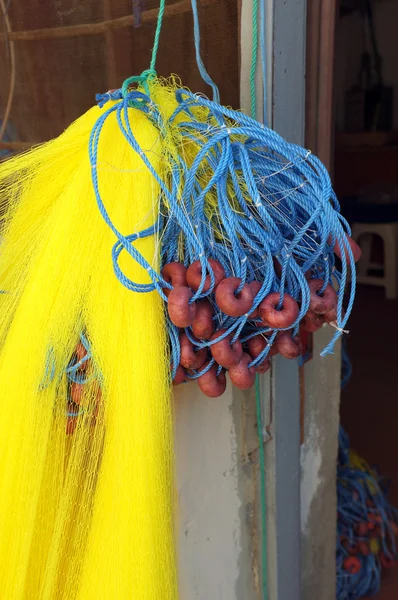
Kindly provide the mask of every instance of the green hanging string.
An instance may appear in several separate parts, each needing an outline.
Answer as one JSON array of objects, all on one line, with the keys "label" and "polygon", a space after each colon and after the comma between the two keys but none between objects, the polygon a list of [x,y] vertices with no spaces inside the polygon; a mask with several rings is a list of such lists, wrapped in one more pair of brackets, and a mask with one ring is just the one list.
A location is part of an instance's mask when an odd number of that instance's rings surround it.
[{"label": "green hanging string", "polygon": [[[149,96],[150,92],[148,84],[148,79],[157,77],[156,68],[156,64],[159,45],[160,38],[163,22],[166,0],[160,0],[160,3],[154,40],[154,41],[149,69],[146,70],[140,75],[131,76],[125,80],[122,86],[123,95],[127,95],[131,84],[135,84],[138,86],[143,88],[145,93]],[[130,106],[134,106],[133,102]]]},{"label": "green hanging string", "polygon": [[[262,592],[263,600],[268,600],[267,577],[267,512],[266,493],[265,470],[265,458],[263,432],[262,413],[260,387],[259,375],[257,373],[255,383],[256,407],[257,429],[259,450],[261,497],[261,561],[262,583]],[[252,117],[256,119],[256,111],[257,107],[256,96],[256,75],[258,44],[258,0],[253,0],[252,7],[253,12],[252,17],[252,53],[250,79],[251,113]]]},{"label": "green hanging string", "polygon": [[265,458],[263,434],[260,387],[259,376],[257,373],[255,383],[256,405],[257,428],[259,448],[260,469],[261,491],[261,556],[262,586],[263,600],[268,600],[267,577],[267,515],[265,471]]},{"label": "green hanging string", "polygon": [[251,114],[253,118],[256,118],[256,67],[257,63],[258,41],[258,0],[253,0],[252,7],[253,12],[252,15],[252,55],[250,75],[250,85],[251,107]]},{"label": "green hanging string", "polygon": [[160,0],[160,4],[155,35],[150,66],[150,71],[155,71],[156,67],[156,63],[159,44],[160,37],[162,26],[166,0]]}]

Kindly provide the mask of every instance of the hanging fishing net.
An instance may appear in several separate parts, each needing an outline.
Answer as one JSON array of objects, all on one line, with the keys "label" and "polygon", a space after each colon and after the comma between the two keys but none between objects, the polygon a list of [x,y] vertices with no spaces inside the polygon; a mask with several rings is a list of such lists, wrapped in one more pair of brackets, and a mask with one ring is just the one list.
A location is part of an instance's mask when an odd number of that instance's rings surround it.
[{"label": "hanging fishing net", "polygon": [[[14,34],[9,27],[16,4],[6,5],[6,32],[2,38],[11,52],[17,42],[49,41],[23,56],[17,81],[26,96],[32,70],[31,56],[40,51],[60,74],[62,93],[56,94],[51,74],[35,77],[38,106],[46,105],[33,120],[17,103],[10,117],[17,133],[31,142],[58,134],[68,120],[83,112],[59,137],[0,164],[0,194],[3,218],[3,239],[0,255],[0,395],[4,405],[0,425],[0,586],[5,597],[61,599],[134,598],[141,600],[172,600],[178,597],[174,521],[172,386],[196,379],[202,393],[216,399],[230,384],[247,391],[270,366],[270,355],[277,353],[292,360],[301,356],[300,330],[312,331],[330,325],[333,335],[323,354],[327,356],[345,330],[355,297],[355,260],[360,256],[340,209],[325,168],[309,151],[291,144],[256,120],[224,104],[236,101],[236,64],[226,73],[237,51],[221,41],[236,20],[232,4],[205,2],[200,11],[195,1],[184,3],[166,5],[162,0],[159,11],[134,5],[133,17],[104,4],[102,14],[82,14],[78,32],[87,61],[77,69],[83,80],[95,73],[96,105],[83,95],[76,77],[65,86],[62,73],[71,54],[68,28],[48,39],[48,31],[59,18],[66,29],[80,9],[73,4],[46,14],[45,32]],[[167,26],[175,18],[190,19],[189,55],[179,29],[173,56],[166,56]],[[184,56],[185,82],[175,76],[161,77],[162,59],[174,71]],[[103,61],[86,49],[87,38],[99,34],[102,41],[96,48]],[[152,37],[144,30],[140,48],[131,25],[143,27],[152,27]],[[144,70],[129,57],[143,53]],[[186,57],[195,56],[196,69],[190,72]],[[122,33],[127,17],[130,38],[124,41]],[[220,90],[213,80],[216,75],[224,87]],[[204,84],[195,86],[198,72]]]},{"label": "hanging fishing net", "polygon": [[[364,597],[372,596],[380,593],[383,571],[398,566],[397,538],[398,532],[398,510],[389,503],[389,492],[390,482],[380,474],[375,466],[371,466],[352,449],[347,432],[340,425],[338,441],[337,482],[337,525],[336,548],[336,600],[359,600]],[[353,370],[345,340],[343,340],[342,349],[341,380],[342,390],[349,384]]]},{"label": "hanging fishing net", "polygon": [[354,600],[378,594],[380,590],[383,570],[398,566],[397,544],[398,524],[398,511],[388,502],[389,483],[387,479],[381,476],[375,467],[371,467],[350,448],[350,442],[347,433],[340,426],[339,439],[339,449],[337,471],[337,547],[336,551],[337,585],[336,596],[338,600]]}]

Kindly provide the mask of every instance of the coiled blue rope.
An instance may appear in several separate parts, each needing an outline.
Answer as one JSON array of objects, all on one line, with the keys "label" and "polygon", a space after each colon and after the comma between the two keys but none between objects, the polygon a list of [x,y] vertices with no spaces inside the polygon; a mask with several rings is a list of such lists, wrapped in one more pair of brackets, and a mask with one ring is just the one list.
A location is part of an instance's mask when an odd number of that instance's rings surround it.
[{"label": "coiled blue rope", "polygon": [[[336,332],[322,355],[332,352],[334,344],[343,331],[351,313],[355,292],[355,275],[353,255],[345,234],[350,234],[349,226],[339,213],[339,206],[332,189],[329,176],[322,163],[303,148],[285,141],[278,134],[244,114],[182,89],[176,92],[177,108],[167,122],[148,94],[140,90],[125,89],[112,93],[113,104],[98,120],[91,135],[89,148],[94,191],[100,213],[117,238],[112,254],[115,274],[123,285],[132,291],[145,292],[156,289],[165,301],[164,288],[171,288],[134,247],[134,241],[140,237],[157,234],[161,239],[161,265],[182,259],[187,265],[198,259],[202,266],[202,282],[191,301],[212,296],[215,281],[207,258],[216,258],[223,266],[227,276],[240,277],[242,284],[255,280],[262,282],[262,287],[255,300],[255,308],[269,292],[279,291],[282,305],[284,293],[293,296],[300,304],[299,317],[290,329],[296,334],[300,321],[308,311],[310,299],[307,276],[322,278],[325,286],[330,283],[339,285]],[[115,227],[102,198],[97,167],[99,143],[103,124],[115,112],[121,132],[160,185],[160,218],[152,227],[125,237]],[[158,129],[161,137],[172,130],[175,138],[195,145],[197,152],[191,164],[185,163],[182,152],[170,158],[169,180],[162,180],[137,142],[131,125],[130,112],[132,106],[145,114]],[[215,309],[215,321],[227,330],[224,337],[231,333],[247,339],[259,332],[256,324],[245,315],[237,319],[228,318]],[[150,274],[152,284],[137,284],[126,277],[119,267],[118,258],[124,250]],[[177,329],[168,322],[174,375],[179,354]],[[336,240],[341,248],[341,271],[337,271],[333,249]],[[347,285],[349,265],[352,273],[345,315],[343,311],[344,291]],[[250,364],[257,365],[269,354],[269,346]],[[188,329],[187,333],[198,349],[213,342],[197,342]],[[211,278],[210,290],[203,292],[206,274]],[[198,109],[207,115],[205,121],[195,119]],[[277,261],[281,268],[281,276],[276,274],[272,261]],[[110,100],[108,94],[97,97],[100,104]]]},{"label": "coiled blue rope", "polygon": [[[336,600],[358,600],[366,596],[372,596],[380,592],[382,567],[381,556],[393,562],[398,561],[398,554],[396,544],[395,529],[398,522],[398,511],[388,503],[388,485],[377,473],[376,469],[369,470],[350,463],[350,438],[340,425],[337,473],[337,510],[336,565]],[[344,340],[342,350],[342,387],[346,386],[351,376],[352,367]],[[380,531],[375,539],[379,547],[377,552],[372,552],[371,541],[372,529],[375,525],[380,527]],[[351,573],[347,570],[347,562],[353,555],[357,560],[357,572]],[[369,551],[364,555],[363,544]]]},{"label": "coiled blue rope", "polygon": [[[351,269],[351,281],[345,315],[343,309],[344,291],[347,283],[349,266],[354,267],[353,255],[345,234],[350,234],[349,226],[339,213],[339,207],[325,167],[305,149],[287,142],[276,133],[247,115],[220,105],[218,89],[207,72],[200,56],[200,33],[196,1],[192,0],[195,45],[198,66],[202,77],[213,89],[213,102],[181,88],[175,93],[177,108],[171,117],[165,121],[161,110],[150,97],[151,83],[156,76],[155,65],[164,5],[162,1],[150,70],[125,81],[121,89],[96,96],[101,108],[109,102],[113,103],[98,119],[91,133],[89,147],[93,187],[98,207],[104,220],[115,236],[115,243],[111,252],[115,275],[126,288],[139,293],[156,290],[166,303],[167,299],[163,290],[172,288],[134,246],[136,239],[154,235],[161,239],[161,266],[169,262],[182,260],[186,266],[199,259],[202,269],[202,281],[191,301],[212,297],[215,281],[208,257],[216,258],[223,266],[227,275],[239,277],[242,285],[255,280],[261,282],[261,288],[254,301],[253,309],[271,292],[279,292],[282,307],[284,294],[290,294],[300,305],[299,316],[290,328],[294,336],[298,331],[299,323],[309,309],[310,295],[306,277],[323,278],[325,287],[330,283],[339,286],[337,310],[336,332],[322,354],[332,353],[335,342],[342,333],[350,315],[355,295],[355,268]],[[160,186],[158,219],[151,227],[124,236],[116,227],[106,207],[106,199],[102,198],[98,169],[98,148],[104,124],[111,115],[115,115],[121,133]],[[168,156],[169,170],[164,179],[153,168],[143,148],[138,144],[132,128],[133,110],[142,111],[158,130],[161,138],[167,135],[181,141],[179,151]],[[267,357],[277,332],[258,328],[258,323],[247,315],[234,320],[223,314],[214,305],[216,325],[227,329],[223,337],[230,335],[246,341],[258,333],[268,334],[270,340],[263,352],[249,364],[256,366]],[[118,264],[121,252],[126,252],[149,273],[151,284],[138,284],[126,276]],[[180,362],[179,330],[168,320],[173,377]],[[182,148],[185,143],[195,146],[196,155],[191,164],[186,164]],[[341,250],[341,272],[336,269],[333,247],[337,241]],[[186,332],[197,350],[214,342],[198,342],[188,328]],[[263,68],[265,64],[265,43],[262,35],[260,42]],[[210,274],[210,288],[204,293],[206,275]],[[78,370],[67,373],[73,381]],[[281,272],[277,274],[273,263],[279,264]],[[191,375],[198,378],[204,371]]]},{"label": "coiled blue rope", "polygon": [[[256,280],[262,283],[254,302],[253,309],[271,292],[279,292],[282,305],[284,293],[291,295],[300,305],[299,315],[290,329],[293,335],[297,333],[300,322],[308,310],[310,299],[307,277],[323,278],[325,286],[330,283],[339,286],[336,331],[323,353],[332,352],[335,341],[342,333],[350,315],[355,295],[355,272],[353,268],[345,315],[343,311],[344,292],[347,282],[349,266],[353,267],[353,256],[346,235],[350,233],[349,227],[339,213],[339,205],[331,187],[330,179],[323,165],[305,149],[287,142],[273,131],[244,114],[182,89],[175,93],[177,108],[167,121],[150,96],[150,88],[154,73],[150,70],[133,81],[141,87],[132,90],[129,81],[120,89],[96,97],[100,107],[112,102],[97,121],[90,136],[89,149],[94,193],[101,216],[116,237],[111,253],[115,275],[124,286],[132,291],[143,293],[155,290],[168,302],[163,290],[172,288],[134,246],[136,239],[154,235],[161,239],[161,265],[181,260],[187,265],[198,259],[202,267],[202,281],[191,302],[207,297],[212,301],[215,282],[208,258],[216,258],[223,266],[227,276],[239,277],[242,284]],[[104,124],[112,114],[116,117],[121,133],[160,186],[158,220],[150,227],[124,236],[114,225],[101,192],[100,175],[98,171],[98,149]],[[158,130],[161,137],[171,134],[178,141],[194,145],[197,153],[191,163],[185,163],[183,151],[168,156],[170,168],[164,179],[153,168],[145,151],[138,143],[133,130],[133,110],[142,111]],[[232,334],[234,341],[238,337],[245,342],[258,333],[268,334],[269,341],[263,352],[249,364],[256,366],[267,357],[277,332],[266,328],[258,329],[258,322],[247,315],[234,319],[222,314],[214,304],[216,325],[227,330],[220,339]],[[119,265],[119,256],[125,251],[148,272],[152,283],[138,284],[125,275]],[[180,361],[179,330],[168,320],[173,378]],[[341,272],[336,269],[333,247],[337,240],[341,249]],[[71,381],[82,382],[79,368],[68,366],[67,374]],[[188,328],[186,332],[196,349],[216,343],[209,341],[198,342]],[[211,284],[208,291],[203,291],[207,273]],[[273,263],[279,263],[281,271],[278,276]],[[206,119],[195,119],[198,110]],[[204,371],[192,373],[193,378],[199,377]]]}]

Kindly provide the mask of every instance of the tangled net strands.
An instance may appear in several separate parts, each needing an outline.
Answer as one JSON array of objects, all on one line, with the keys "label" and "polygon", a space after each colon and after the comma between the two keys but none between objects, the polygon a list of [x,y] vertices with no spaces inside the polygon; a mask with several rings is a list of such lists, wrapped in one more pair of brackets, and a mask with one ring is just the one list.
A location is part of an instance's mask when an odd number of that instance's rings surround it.
[{"label": "tangled net strands", "polygon": [[[314,331],[327,321],[337,330],[322,354],[331,352],[338,337],[343,333],[352,308],[355,291],[355,263],[360,251],[349,237],[350,230],[342,216],[327,173],[322,164],[306,150],[288,143],[275,133],[242,113],[229,109],[183,89],[176,89],[176,108],[166,122],[161,115],[162,106],[154,104],[155,88],[164,84],[145,74],[149,94],[126,88],[98,98],[101,105],[111,98],[116,102],[103,116],[94,129],[91,142],[94,187],[101,214],[118,238],[112,254],[115,272],[122,284],[134,291],[157,290],[168,305],[168,325],[172,362],[172,377],[175,383],[197,378],[203,392],[214,397],[224,392],[226,383],[223,370],[228,369],[233,383],[242,390],[253,386],[256,371],[265,372],[269,367],[269,355],[278,351],[287,358],[297,358],[301,353],[299,327]],[[129,105],[139,108],[155,123],[163,140],[171,169],[168,180],[160,180],[156,172],[152,171],[161,188],[158,222],[153,229],[137,232],[125,238],[116,231],[107,215],[96,174],[96,143],[107,115],[116,112],[124,136],[150,169],[144,150],[138,145],[131,131],[122,125],[122,115],[126,115]],[[160,275],[138,255],[132,244],[137,239],[155,233],[159,234],[162,270]],[[117,262],[123,249],[131,254],[149,273],[153,284],[144,288],[125,277]],[[349,266],[352,273],[347,307],[344,312],[343,303]],[[341,258],[341,272],[335,267],[335,253]]]},{"label": "tangled net strands", "polygon": [[[243,114],[219,105],[217,90],[200,61],[197,10],[193,2],[198,65],[204,79],[213,87],[215,102],[191,93],[172,81],[157,79],[154,66],[162,13],[161,9],[150,71],[126,81],[122,88],[98,97],[98,105],[79,118],[60,138],[0,165],[0,198],[6,209],[0,267],[1,306],[0,317],[0,393],[4,400],[0,430],[0,526],[0,588],[4,597],[14,600],[29,598],[72,600],[107,598],[136,598],[140,600],[174,600],[178,597],[175,559],[171,384],[195,378],[204,393],[214,398],[225,391],[227,369],[233,384],[243,390],[254,384],[256,373],[269,369],[269,356],[277,352],[290,359],[300,356],[299,327],[312,331],[330,322],[336,330],[324,353],[330,352],[349,319],[355,292],[355,261],[360,253],[341,214],[326,171],[315,157]],[[350,270],[351,275],[347,306],[342,304]],[[341,269],[336,269],[335,254],[341,259]]]},{"label": "tangled net strands", "polygon": [[380,477],[375,469],[371,469],[362,459],[350,449],[349,439],[345,431],[340,426],[337,478],[337,499],[338,503],[337,524],[337,591],[336,595],[338,600],[355,600],[377,594],[380,590],[382,569],[398,565],[398,554],[396,544],[396,537],[398,533],[398,511],[390,505],[387,498],[388,488],[386,481]]},{"label": "tangled net strands", "polygon": [[[382,569],[396,566],[398,562],[398,553],[396,545],[396,539],[398,532],[398,511],[388,503],[388,482],[380,476],[375,468],[370,468],[356,453],[351,450],[349,437],[340,425],[339,436],[339,446],[337,470],[337,549],[336,553],[337,583],[336,600],[355,600],[376,594],[380,592]],[[345,343],[343,341],[342,354],[341,387],[345,388],[352,376],[352,366]]]},{"label": "tangled net strands", "polygon": [[[174,539],[173,436],[167,330],[161,298],[157,293],[133,294],[115,278],[110,255],[114,237],[97,210],[88,151],[89,136],[104,110],[93,107],[57,139],[33,151],[4,162],[0,167],[0,192],[2,201],[8,205],[0,262],[1,301],[0,322],[0,390],[2,402],[0,469],[0,587],[2,597],[17,600],[29,598],[56,599],[138,598],[143,600],[176,599],[177,593]],[[101,190],[114,225],[125,234],[143,227],[152,228],[158,213],[159,185],[122,135],[115,114],[107,117],[97,148],[97,169],[101,179]],[[151,167],[162,174],[161,145],[157,131],[139,110],[129,108],[128,119],[139,145],[150,150]],[[148,236],[134,244],[138,252],[157,269],[161,268],[155,236]],[[119,262],[127,276],[144,286],[151,282],[146,272],[125,252]]]}]

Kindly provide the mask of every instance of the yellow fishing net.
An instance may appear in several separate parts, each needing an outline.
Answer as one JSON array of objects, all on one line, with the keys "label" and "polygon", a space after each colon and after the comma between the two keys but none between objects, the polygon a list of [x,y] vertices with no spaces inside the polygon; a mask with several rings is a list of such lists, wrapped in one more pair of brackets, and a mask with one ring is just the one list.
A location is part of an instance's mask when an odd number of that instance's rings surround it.
[{"label": "yellow fishing net", "polygon": [[[116,239],[98,211],[93,189],[87,143],[94,123],[109,106],[91,108],[96,93],[119,87],[125,78],[146,68],[152,47],[159,0],[111,0],[79,2],[72,0],[0,0],[0,14],[3,26],[0,35],[0,161],[0,199],[1,230],[0,269],[0,397],[2,404],[0,427],[0,598],[7,600],[175,600],[178,596],[176,567],[172,409],[168,351],[163,304],[157,292],[134,294],[121,285],[113,272],[111,251]],[[112,222],[124,236],[149,227],[158,219],[159,184],[124,138],[113,114],[105,123],[99,143],[97,168],[100,192]],[[220,83],[221,100],[237,108],[239,95],[238,3],[233,0],[199,0],[202,53],[211,76]],[[166,6],[156,69],[164,77],[176,71],[192,90],[210,93],[199,74],[195,60],[191,6],[188,0],[170,0]],[[168,158],[180,150],[181,140],[159,132],[140,111],[130,108],[128,117],[136,139],[159,176],[167,178]],[[174,109],[174,81],[151,87],[154,102],[169,116]],[[158,270],[160,240],[153,236],[133,243],[153,268]],[[147,272],[123,252],[119,263],[124,274],[137,283],[150,282]],[[77,372],[85,383],[72,382],[66,372],[72,363],[81,364]],[[61,134],[58,138],[14,159],[8,156]],[[183,150],[186,160],[195,149],[185,142]]]},{"label": "yellow fishing net", "polygon": [[[94,196],[88,152],[88,138],[101,109],[95,107],[73,124],[61,137],[32,152],[3,163],[0,168],[0,195],[8,205],[0,262],[1,309],[0,314],[0,396],[2,400],[2,417],[0,421],[0,596],[8,600],[29,599],[173,599],[177,596],[174,544],[172,425],[170,398],[170,379],[163,308],[158,292],[142,294],[129,292],[115,277],[110,253],[115,239],[99,213]],[[114,114],[106,120],[100,137],[97,169],[102,198],[115,226],[125,235],[154,225],[160,188],[139,155],[124,140]],[[128,109],[133,132],[157,173],[163,172],[159,133],[139,110]],[[81,352],[79,337],[83,331],[91,346],[92,357],[85,369],[86,384],[68,384],[65,371],[75,351]],[[125,252],[120,260],[124,273],[139,284],[149,282],[148,274]],[[136,241],[136,247],[154,268],[158,267],[157,239],[153,236]]]}]

